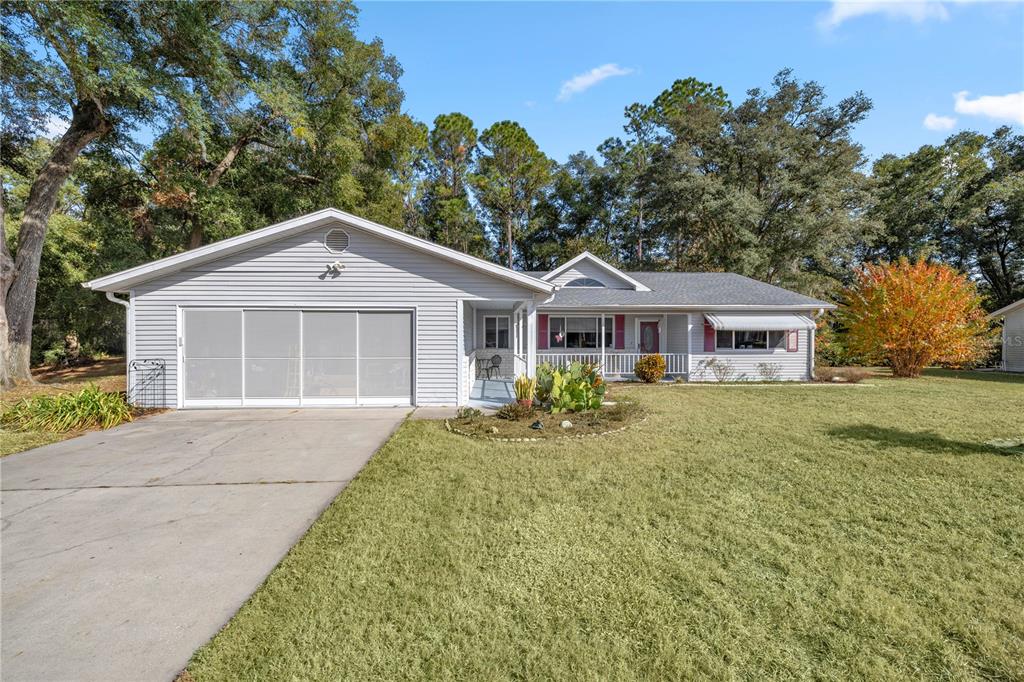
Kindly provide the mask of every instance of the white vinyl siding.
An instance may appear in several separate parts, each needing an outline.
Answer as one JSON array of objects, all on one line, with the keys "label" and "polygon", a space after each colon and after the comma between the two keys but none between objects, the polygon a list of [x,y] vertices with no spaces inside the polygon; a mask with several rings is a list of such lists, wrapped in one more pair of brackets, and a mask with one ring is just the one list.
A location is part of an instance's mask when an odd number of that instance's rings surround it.
[{"label": "white vinyl siding", "polygon": [[1006,315],[1003,330],[1004,344],[1003,348],[1005,368],[1009,371],[1024,372],[1024,309],[1018,309]]},{"label": "white vinyl siding", "polygon": [[798,330],[798,349],[792,353],[784,348],[761,350],[731,350],[719,349],[712,353],[704,353],[704,316],[699,313],[693,313],[690,340],[691,351],[689,381],[704,381],[713,382],[717,379],[711,370],[701,366],[701,362],[712,358],[728,362],[733,368],[731,381],[759,381],[763,380],[758,368],[759,363],[779,364],[779,380],[806,381],[810,379],[809,346],[810,338],[808,330]]},{"label": "white vinyl siding", "polygon": [[[323,244],[326,228],[319,227],[135,286],[135,359],[163,359],[166,365],[164,406],[177,406],[179,308],[202,306],[265,308],[284,307],[306,310],[321,308],[381,309],[392,308],[414,311],[415,356],[414,403],[420,405],[455,405],[458,400],[458,348],[457,303],[460,299],[531,299],[533,294],[522,287],[383,239],[347,226],[351,244],[345,254],[331,254]],[[335,276],[328,272],[327,264],[339,259],[346,267]]]},{"label": "white vinyl siding", "polygon": [[584,259],[555,277],[551,282],[556,285],[561,286],[577,278],[589,278],[597,280],[604,284],[606,288],[627,289],[634,289],[632,285],[588,260]]}]

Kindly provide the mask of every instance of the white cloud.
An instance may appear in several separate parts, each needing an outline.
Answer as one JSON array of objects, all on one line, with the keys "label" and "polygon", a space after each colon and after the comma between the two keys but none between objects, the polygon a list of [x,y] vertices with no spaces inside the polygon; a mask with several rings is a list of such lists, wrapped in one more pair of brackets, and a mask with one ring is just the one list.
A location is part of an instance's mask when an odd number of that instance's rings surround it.
[{"label": "white cloud", "polygon": [[957,113],[969,115],[980,115],[995,119],[1009,120],[1024,126],[1024,91],[1017,92],[1004,95],[993,95],[981,96],[970,100],[968,91],[962,91],[954,94],[955,103],[954,109]]},{"label": "white cloud", "polygon": [[915,23],[922,23],[931,19],[948,20],[949,13],[944,3],[936,0],[833,0],[829,11],[819,18],[819,27],[825,30],[831,30],[851,19],[874,14],[881,14],[893,19],[907,19]]},{"label": "white cloud", "polygon": [[624,68],[614,63],[611,63],[596,67],[585,73],[574,76],[562,84],[557,100],[563,102],[569,100],[573,95],[581,93],[601,82],[612,77],[629,75],[635,71],[630,68]]},{"label": "white cloud", "polygon": [[525,100],[524,105],[528,108],[532,109],[537,105],[536,101],[532,100]]},{"label": "white cloud", "polygon": [[937,131],[944,131],[952,129],[958,120],[953,117],[939,115],[932,113],[928,113],[923,121],[924,127],[930,130]]}]

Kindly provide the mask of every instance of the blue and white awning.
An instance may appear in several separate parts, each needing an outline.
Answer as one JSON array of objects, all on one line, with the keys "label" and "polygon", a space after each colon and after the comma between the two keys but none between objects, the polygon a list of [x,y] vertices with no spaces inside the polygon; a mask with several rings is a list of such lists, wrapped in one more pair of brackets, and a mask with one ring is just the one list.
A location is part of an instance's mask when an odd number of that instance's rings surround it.
[{"label": "blue and white awning", "polygon": [[708,313],[704,318],[717,330],[752,331],[811,329],[815,328],[815,322],[808,316],[790,313],[772,314],[716,313],[712,314]]}]

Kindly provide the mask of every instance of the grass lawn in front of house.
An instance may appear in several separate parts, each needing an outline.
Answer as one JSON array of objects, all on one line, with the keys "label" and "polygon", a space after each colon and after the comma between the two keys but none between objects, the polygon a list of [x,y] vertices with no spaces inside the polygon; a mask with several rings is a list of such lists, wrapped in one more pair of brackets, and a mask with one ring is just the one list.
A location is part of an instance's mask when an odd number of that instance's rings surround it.
[{"label": "grass lawn in front of house", "polygon": [[649,419],[639,427],[591,441],[504,444],[447,434],[441,422],[408,421],[328,509],[221,633],[196,654],[187,671],[195,680],[262,679],[507,679],[878,678],[1023,679],[1024,669],[1024,453],[987,446],[985,441],[1024,435],[1024,376],[933,371],[920,380],[869,379],[871,386],[623,387],[616,390],[644,404]]}]

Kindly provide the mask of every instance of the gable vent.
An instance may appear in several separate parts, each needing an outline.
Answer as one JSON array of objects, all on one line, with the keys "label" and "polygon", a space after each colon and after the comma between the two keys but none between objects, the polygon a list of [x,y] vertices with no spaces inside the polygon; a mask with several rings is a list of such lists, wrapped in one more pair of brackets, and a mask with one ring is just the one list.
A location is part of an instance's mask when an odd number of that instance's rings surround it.
[{"label": "gable vent", "polygon": [[339,253],[346,251],[349,245],[349,237],[348,233],[341,229],[331,229],[325,236],[324,242],[327,249],[332,252]]}]

